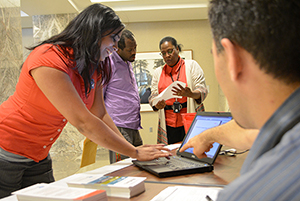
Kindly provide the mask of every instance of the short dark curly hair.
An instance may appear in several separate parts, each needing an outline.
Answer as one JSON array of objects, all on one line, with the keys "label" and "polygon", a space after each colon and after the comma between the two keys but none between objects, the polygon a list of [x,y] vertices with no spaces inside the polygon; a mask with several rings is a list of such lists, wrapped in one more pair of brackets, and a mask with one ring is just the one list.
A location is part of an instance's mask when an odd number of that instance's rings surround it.
[{"label": "short dark curly hair", "polygon": [[126,47],[125,42],[125,37],[133,41],[135,40],[134,37],[134,35],[130,30],[126,29],[122,32],[119,42],[118,40],[118,48],[122,50]]},{"label": "short dark curly hair", "polygon": [[223,48],[220,42],[222,38],[228,38],[232,43],[240,46],[250,53],[259,65],[261,69],[275,78],[283,81],[288,84],[300,82],[300,31],[300,4],[299,0],[210,0],[209,19],[212,30],[213,37],[216,45],[218,53],[222,52]]}]

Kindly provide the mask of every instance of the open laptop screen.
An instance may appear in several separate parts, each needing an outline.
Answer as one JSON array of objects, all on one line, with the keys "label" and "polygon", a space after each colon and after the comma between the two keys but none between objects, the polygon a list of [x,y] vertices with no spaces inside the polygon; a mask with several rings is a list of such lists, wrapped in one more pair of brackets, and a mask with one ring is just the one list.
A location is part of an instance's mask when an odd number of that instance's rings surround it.
[{"label": "open laptop screen", "polygon": [[[201,133],[205,130],[214,127],[221,125],[228,122],[232,119],[231,114],[227,112],[223,113],[217,112],[212,113],[210,112],[199,112],[195,117],[191,125],[183,142],[182,143],[181,147],[185,144],[192,138],[197,135]],[[218,152],[219,145],[218,143],[214,143],[212,148],[211,148],[209,152],[205,152],[208,158],[213,158],[216,152],[217,150]],[[185,152],[189,152],[187,153],[193,154],[193,148],[188,148],[190,149],[185,150]]]}]

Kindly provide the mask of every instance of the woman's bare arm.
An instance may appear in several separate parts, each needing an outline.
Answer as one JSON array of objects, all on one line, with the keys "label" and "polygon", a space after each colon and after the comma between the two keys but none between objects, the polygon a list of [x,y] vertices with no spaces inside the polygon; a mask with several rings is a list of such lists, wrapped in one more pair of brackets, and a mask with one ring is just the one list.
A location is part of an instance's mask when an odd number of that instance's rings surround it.
[{"label": "woman's bare arm", "polygon": [[[78,131],[94,142],[99,145],[128,156],[142,160],[150,160],[155,158],[168,156],[170,154],[159,151],[160,147],[158,145],[157,148],[149,147],[139,150],[128,142],[117,132],[116,132],[114,124],[106,111],[101,109],[105,108],[101,95],[97,92],[96,102],[101,104],[98,109],[93,108],[92,112],[88,110],[78,94],[68,75],[62,71],[48,67],[40,67],[30,71],[33,77],[38,86],[48,99],[61,114],[74,126],[78,129]],[[93,114],[97,112],[97,116]]]}]

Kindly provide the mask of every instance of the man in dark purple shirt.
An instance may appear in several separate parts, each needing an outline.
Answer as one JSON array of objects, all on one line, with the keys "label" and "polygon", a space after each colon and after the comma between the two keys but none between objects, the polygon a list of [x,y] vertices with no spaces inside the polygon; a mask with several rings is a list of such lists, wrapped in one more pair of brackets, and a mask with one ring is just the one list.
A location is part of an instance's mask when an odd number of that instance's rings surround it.
[{"label": "man in dark purple shirt", "polygon": [[[112,53],[110,57],[112,62],[112,77],[109,83],[105,86],[103,90],[105,103],[107,111],[118,128],[127,141],[128,141],[135,146],[138,146],[143,144],[139,131],[141,128],[140,101],[138,89],[131,63],[135,60],[136,50],[137,45],[136,41],[132,32],[128,30],[124,30],[118,43],[118,50]],[[110,152],[110,163],[113,163],[117,161],[127,157],[111,151]]]}]

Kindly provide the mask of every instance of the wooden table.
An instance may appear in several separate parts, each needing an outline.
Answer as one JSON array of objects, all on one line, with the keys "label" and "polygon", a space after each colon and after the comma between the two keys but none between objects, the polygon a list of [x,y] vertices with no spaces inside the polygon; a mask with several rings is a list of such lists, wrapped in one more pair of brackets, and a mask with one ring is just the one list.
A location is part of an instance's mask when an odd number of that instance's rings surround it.
[{"label": "wooden table", "polygon": [[107,175],[116,176],[130,176],[147,177],[145,184],[146,191],[139,195],[130,199],[126,199],[109,197],[108,200],[111,201],[119,201],[130,200],[137,201],[150,200],[162,190],[169,186],[176,185],[180,185],[211,186],[213,187],[218,186],[225,185],[229,183],[239,176],[240,169],[247,155],[246,152],[245,154],[234,156],[233,157],[224,155],[219,155],[214,164],[214,171],[206,173],[200,173],[178,176],[164,178],[160,178],[145,171],[133,165],[111,173]]}]

